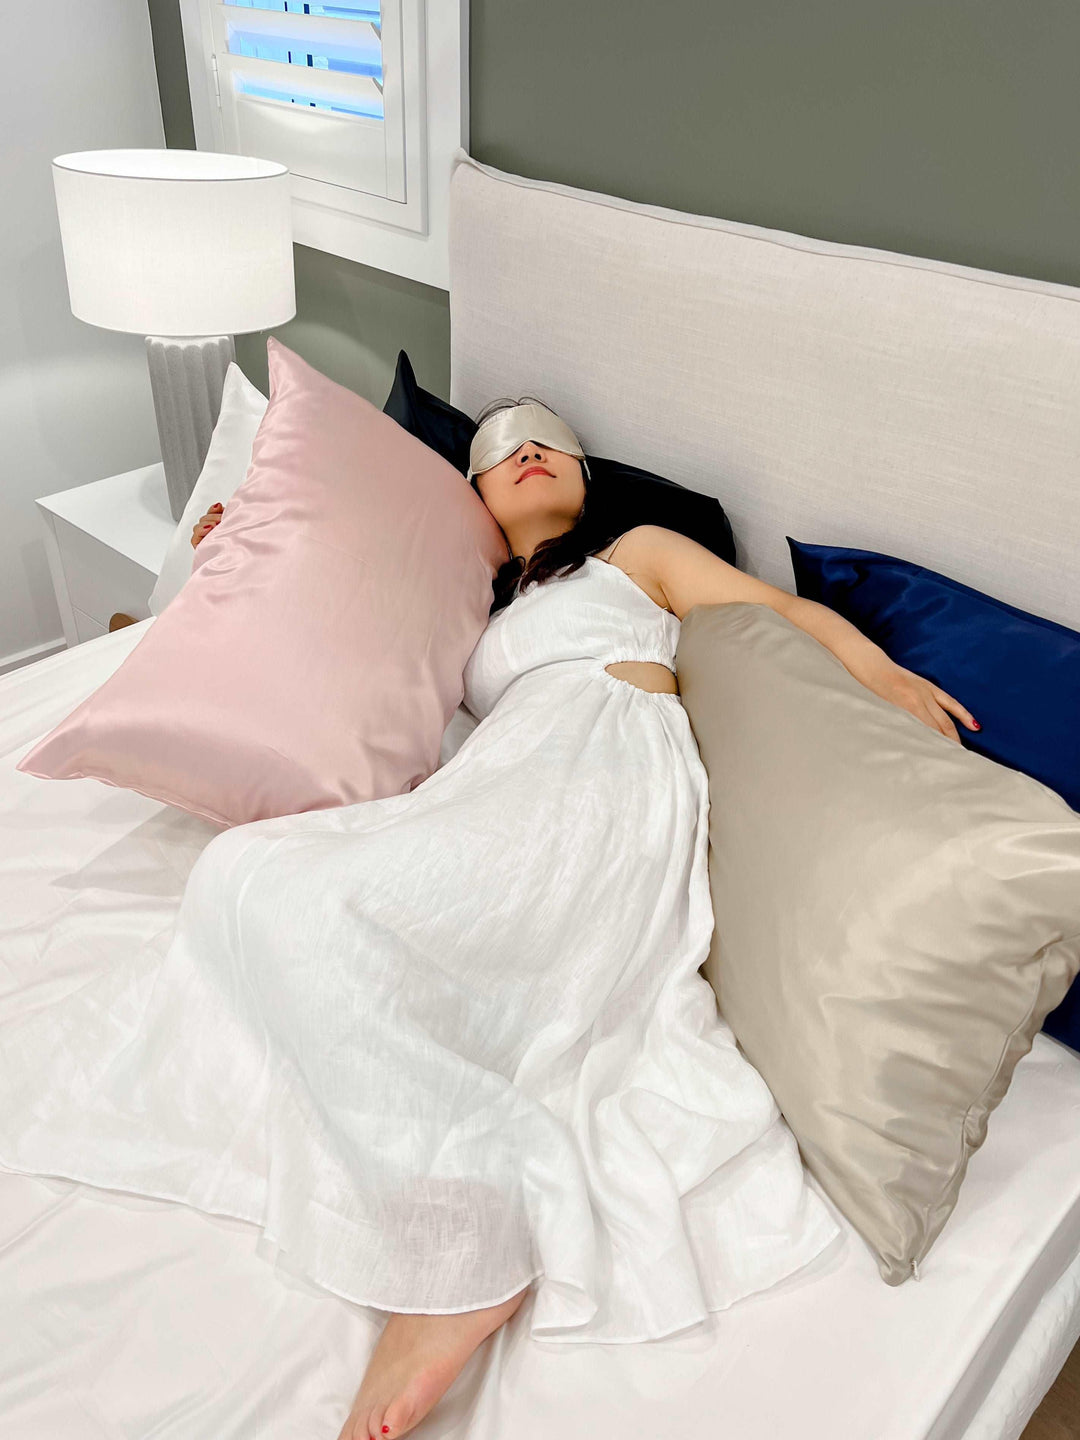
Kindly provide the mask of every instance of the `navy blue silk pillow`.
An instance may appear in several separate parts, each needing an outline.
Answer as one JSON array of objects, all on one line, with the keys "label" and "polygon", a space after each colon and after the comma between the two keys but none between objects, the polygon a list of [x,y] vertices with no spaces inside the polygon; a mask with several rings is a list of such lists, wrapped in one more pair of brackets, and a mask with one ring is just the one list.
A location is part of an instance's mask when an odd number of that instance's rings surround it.
[{"label": "navy blue silk pillow", "polygon": [[898,663],[931,680],[962,702],[982,725],[980,733],[959,729],[965,745],[1000,762],[1031,775],[1061,794],[1074,809],[1080,810],[1080,633],[1020,610],[927,569],[887,555],[866,551],[804,544],[788,539],[798,594],[828,605],[853,623]]},{"label": "navy blue silk pillow", "polygon": [[[979,733],[957,726],[965,746],[1036,778],[1059,793],[1075,809],[1080,810],[1080,633],[1020,610],[930,570],[890,556],[869,551],[803,544],[788,538],[798,594],[827,605],[848,619],[897,662],[953,694],[983,726]],[[1080,982],[1046,1021],[1045,1030],[1080,1050]]]},{"label": "navy blue silk pillow", "polygon": [[[638,524],[655,524],[686,535],[730,563],[735,564],[735,542],[729,521],[720,502],[668,479],[623,463],[589,455],[589,513],[597,547]],[[469,416],[418,386],[407,353],[400,351],[392,388],[383,411],[465,474],[468,470],[469,450],[477,425]]]}]

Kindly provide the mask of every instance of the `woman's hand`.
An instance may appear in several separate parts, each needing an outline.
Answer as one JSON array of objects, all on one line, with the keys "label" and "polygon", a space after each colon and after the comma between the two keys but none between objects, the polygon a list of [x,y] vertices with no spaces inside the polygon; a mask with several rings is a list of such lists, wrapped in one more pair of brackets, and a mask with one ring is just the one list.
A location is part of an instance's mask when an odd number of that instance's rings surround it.
[{"label": "woman's hand", "polygon": [[224,505],[220,502],[216,502],[201,518],[193,528],[191,540],[191,546],[196,547],[203,540],[222,519]]},{"label": "woman's hand", "polygon": [[882,651],[879,656],[851,668],[857,679],[876,694],[906,710],[931,728],[959,743],[959,735],[951,716],[956,716],[968,730],[978,731],[981,727],[964,706],[951,696],[925,679],[890,660]]}]

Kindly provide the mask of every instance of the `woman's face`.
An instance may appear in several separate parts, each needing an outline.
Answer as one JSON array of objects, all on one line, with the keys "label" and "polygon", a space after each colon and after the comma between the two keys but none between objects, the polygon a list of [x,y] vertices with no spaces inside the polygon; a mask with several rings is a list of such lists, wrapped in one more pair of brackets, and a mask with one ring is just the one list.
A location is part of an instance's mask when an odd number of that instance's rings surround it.
[{"label": "woman's face", "polygon": [[581,464],[577,458],[564,452],[529,441],[510,456],[476,476],[476,486],[485,504],[505,532],[520,531],[522,524],[551,517],[553,535],[577,519],[585,500],[585,485]]}]

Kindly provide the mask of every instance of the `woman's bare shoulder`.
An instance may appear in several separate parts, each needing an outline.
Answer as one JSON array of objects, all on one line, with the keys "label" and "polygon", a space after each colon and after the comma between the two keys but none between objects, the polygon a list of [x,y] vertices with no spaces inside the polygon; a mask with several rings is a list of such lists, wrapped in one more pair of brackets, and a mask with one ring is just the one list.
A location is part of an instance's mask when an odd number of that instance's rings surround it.
[{"label": "woman's bare shoulder", "polygon": [[618,566],[646,592],[655,603],[666,609],[670,608],[659,581],[656,561],[658,542],[662,543],[662,537],[671,533],[661,527],[645,524],[631,528],[597,552],[598,558]]},{"label": "woman's bare shoulder", "polygon": [[617,549],[620,564],[625,568],[628,560],[632,557],[638,561],[647,561],[649,556],[655,553],[658,538],[671,533],[659,526],[644,524],[630,528],[597,552],[599,558],[609,560]]}]

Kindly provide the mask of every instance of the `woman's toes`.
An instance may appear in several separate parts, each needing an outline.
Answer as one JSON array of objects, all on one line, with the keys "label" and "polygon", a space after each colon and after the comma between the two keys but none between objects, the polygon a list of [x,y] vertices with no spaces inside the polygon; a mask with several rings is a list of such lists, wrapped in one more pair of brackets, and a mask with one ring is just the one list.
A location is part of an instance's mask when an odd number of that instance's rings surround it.
[{"label": "woman's toes", "polygon": [[389,1404],[379,1418],[379,1426],[373,1433],[374,1440],[397,1440],[406,1434],[419,1419],[416,1412],[416,1407],[403,1396],[399,1396]]}]

